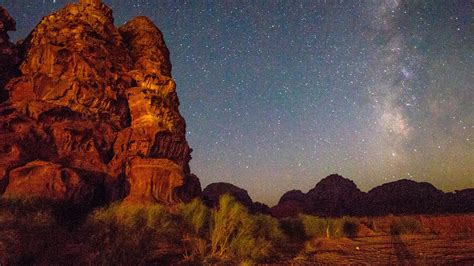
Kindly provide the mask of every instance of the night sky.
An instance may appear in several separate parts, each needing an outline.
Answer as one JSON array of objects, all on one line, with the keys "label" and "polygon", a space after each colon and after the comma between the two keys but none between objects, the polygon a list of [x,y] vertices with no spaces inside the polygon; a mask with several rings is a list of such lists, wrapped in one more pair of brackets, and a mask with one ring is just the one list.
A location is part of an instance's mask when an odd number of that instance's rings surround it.
[{"label": "night sky", "polygon": [[[203,186],[213,182],[230,182],[247,190],[253,199],[273,205],[286,190],[294,189],[309,190],[321,179],[332,173],[338,173],[353,180],[364,191],[383,183],[404,178],[429,182],[446,191],[474,186],[474,1],[389,0],[239,1],[231,0],[209,1],[105,0],[114,11],[116,24],[120,25],[138,14],[150,17],[163,32],[169,49],[181,104],[180,111],[187,121],[188,139],[193,150],[191,168],[200,178]],[[61,0],[0,0],[17,22],[18,32],[10,34],[14,40],[23,39],[44,16],[68,2]]]}]

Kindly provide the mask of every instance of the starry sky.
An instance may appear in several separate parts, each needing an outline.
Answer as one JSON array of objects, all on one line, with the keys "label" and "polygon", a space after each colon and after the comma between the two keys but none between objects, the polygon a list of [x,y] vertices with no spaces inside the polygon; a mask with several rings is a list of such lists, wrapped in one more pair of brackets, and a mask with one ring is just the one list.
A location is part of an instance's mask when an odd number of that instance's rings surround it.
[{"label": "starry sky", "polygon": [[[170,51],[181,104],[180,110],[187,122],[187,138],[194,150],[190,169],[200,177],[203,187],[216,181],[230,182],[247,190],[254,200],[273,205],[286,190],[299,189],[306,192],[327,175],[337,173],[351,179],[364,191],[383,183],[404,178],[430,182],[445,192],[474,186],[474,1],[414,0],[297,0],[275,1],[219,0],[168,0],[104,0],[114,11],[116,25],[120,25],[137,15],[149,16],[163,32]],[[23,39],[44,16],[68,2],[64,0],[0,0],[17,22],[17,32],[11,34],[13,40]]]}]

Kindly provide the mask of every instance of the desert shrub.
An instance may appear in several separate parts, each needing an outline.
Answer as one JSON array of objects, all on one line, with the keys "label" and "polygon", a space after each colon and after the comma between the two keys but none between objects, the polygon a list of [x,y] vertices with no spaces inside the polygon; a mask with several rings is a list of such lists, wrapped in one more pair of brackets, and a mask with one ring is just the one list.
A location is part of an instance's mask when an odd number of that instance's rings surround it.
[{"label": "desert shrub", "polygon": [[301,219],[299,218],[289,217],[280,220],[280,225],[281,229],[287,237],[295,241],[304,241],[308,238],[307,237],[305,233],[305,229]]},{"label": "desert shrub", "polygon": [[327,219],[321,218],[315,216],[307,215],[300,215],[299,218],[301,219],[304,229],[305,234],[308,238],[319,237],[329,237],[327,231],[328,227],[328,223]]},{"label": "desert shrub", "polygon": [[[0,242],[8,246],[7,254],[12,256],[11,264],[32,264],[46,262],[89,264],[133,265],[148,264],[164,264],[183,261],[181,255],[184,250],[184,262],[193,263],[228,263],[253,263],[263,261],[276,253],[275,247],[286,240],[279,223],[275,218],[265,215],[251,215],[246,208],[229,195],[221,197],[218,209],[209,209],[199,200],[173,208],[157,205],[149,205],[113,204],[90,213],[84,223],[72,229],[58,224],[53,215],[54,208],[42,202],[0,201]],[[75,246],[81,247],[81,254],[74,259],[70,258],[68,247]]]},{"label": "desert shrub", "polygon": [[351,217],[343,217],[342,220],[342,228],[343,234],[347,237],[353,238],[356,237],[359,229],[360,223],[358,219]]},{"label": "desert shrub", "polygon": [[49,223],[55,223],[54,210],[54,205],[48,201],[36,199],[26,199],[6,198],[2,198],[0,201],[0,211],[3,216],[9,216],[12,220],[13,218],[15,223],[23,221],[32,224],[36,224],[35,221],[41,221]]},{"label": "desert shrub", "polygon": [[50,202],[44,200],[30,199],[26,200],[22,199],[2,198],[0,201],[0,264],[4,263],[14,265],[46,264],[50,260],[61,261],[64,257],[64,249],[65,243],[71,242],[67,228],[57,223],[56,219],[53,213],[55,206]]},{"label": "desert shrub", "polygon": [[153,257],[153,253],[156,248],[156,244],[160,242],[173,241],[179,241],[180,238],[177,218],[172,214],[163,206],[159,205],[144,206],[138,205],[123,204],[119,205],[112,205],[108,207],[97,210],[90,216],[85,229],[89,232],[91,245],[97,252],[95,263],[104,264],[143,264]]},{"label": "desert shrub", "polygon": [[394,219],[391,226],[391,234],[396,235],[421,233],[422,232],[422,228],[420,223],[417,219],[410,217],[402,217],[398,218],[394,218]]},{"label": "desert shrub", "polygon": [[188,225],[195,235],[204,236],[209,230],[209,224],[210,220],[211,212],[207,206],[203,204],[201,200],[195,199],[189,203],[184,205],[179,209],[179,213],[183,220]]},{"label": "desert shrub", "polygon": [[304,228],[305,233],[308,238],[320,237],[333,238],[337,238],[341,237],[343,233],[342,228],[342,222],[338,219],[322,218],[310,215],[300,215],[299,217],[302,221]]},{"label": "desert shrub", "polygon": [[262,238],[271,240],[274,243],[281,243],[287,241],[286,236],[281,229],[279,221],[273,217],[268,215],[261,214],[253,215],[256,229],[254,235],[257,238]]},{"label": "desert shrub", "polygon": [[209,250],[208,240],[211,212],[208,207],[203,204],[201,200],[195,199],[187,204],[181,206],[178,211],[180,217],[182,221],[182,240],[184,248],[184,256],[187,261],[206,261]]},{"label": "desert shrub", "polygon": [[246,208],[229,195],[224,195],[220,197],[218,209],[212,211],[210,231],[210,239],[211,245],[210,256],[220,260],[247,261],[261,261],[269,257],[272,253],[274,245],[273,241],[283,236],[277,221],[270,217],[256,216],[249,214]]}]

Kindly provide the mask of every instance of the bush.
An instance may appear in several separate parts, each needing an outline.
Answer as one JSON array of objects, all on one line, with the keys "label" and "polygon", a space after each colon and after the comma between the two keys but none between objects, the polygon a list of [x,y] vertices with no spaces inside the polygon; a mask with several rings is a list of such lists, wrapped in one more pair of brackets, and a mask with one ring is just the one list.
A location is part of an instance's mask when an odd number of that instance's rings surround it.
[{"label": "bush", "polygon": [[26,199],[15,199],[11,198],[3,199],[0,198],[0,218],[1,216],[0,222],[3,228],[8,224],[13,226],[17,226],[21,224],[34,226],[35,225],[49,226],[56,223],[56,220],[53,214],[54,213],[54,209],[51,203],[43,200]]},{"label": "bush", "polygon": [[252,216],[254,217],[256,230],[255,231],[255,238],[261,238],[268,239],[272,241],[272,243],[278,243],[285,242],[287,239],[281,228],[278,220],[268,215],[260,214]]},{"label": "bush", "polygon": [[68,229],[57,223],[54,213],[55,206],[48,201],[32,199],[25,200],[21,199],[12,199],[0,198],[0,264],[13,265],[47,264],[50,260],[63,261],[64,257],[64,246],[71,241]]},{"label": "bush", "polygon": [[179,213],[184,222],[189,226],[190,230],[192,230],[195,235],[203,237],[209,232],[209,226],[211,213],[208,207],[203,204],[201,200],[195,199],[189,203],[184,205],[179,209]]},{"label": "bush", "polygon": [[328,222],[326,219],[317,217],[316,216],[306,215],[300,215],[299,218],[301,219],[304,229],[305,234],[308,238],[319,237],[329,237],[327,232],[328,228]]},{"label": "bush", "polygon": [[422,232],[422,228],[420,223],[417,219],[410,217],[402,217],[398,218],[395,218],[392,223],[391,228],[391,234],[396,235],[421,233]]},{"label": "bush", "polygon": [[274,242],[283,238],[283,234],[280,229],[277,221],[271,217],[262,215],[253,216],[249,214],[246,208],[229,195],[224,195],[220,198],[218,210],[212,210],[212,215],[210,231],[211,249],[210,253],[211,257],[223,260],[246,261],[261,261],[269,257],[274,249]]},{"label": "bush", "polygon": [[360,223],[358,219],[351,217],[343,217],[342,220],[342,228],[343,234],[347,237],[352,238],[356,237],[359,229]]},{"label": "bush", "polygon": [[209,227],[211,212],[208,207],[203,204],[201,200],[195,198],[193,201],[180,207],[178,211],[182,222],[182,232],[184,251],[184,256],[187,261],[206,261],[207,259],[209,246],[207,241],[209,233]]},{"label": "bush", "polygon": [[[185,262],[192,263],[232,262],[251,263],[263,261],[275,254],[275,246],[286,240],[279,223],[275,218],[265,215],[251,215],[246,208],[229,195],[225,195],[220,198],[219,209],[209,209],[199,200],[173,208],[157,205],[113,204],[90,213],[84,223],[73,228],[62,226],[55,219],[53,206],[42,202],[6,201],[0,199],[0,243],[5,243],[10,264],[66,264],[70,263],[85,264],[139,265],[144,264],[169,264]],[[71,251],[77,257],[72,258]],[[180,255],[184,253],[184,258]]]},{"label": "bush", "polygon": [[113,205],[98,210],[93,213],[85,226],[85,230],[89,231],[91,245],[97,252],[95,263],[104,264],[117,264],[121,265],[138,264],[142,264],[154,258],[153,253],[156,249],[157,242],[172,242],[180,240],[177,218],[172,215],[164,206],[158,205],[147,206],[124,204],[119,205]]},{"label": "bush", "polygon": [[280,225],[281,229],[287,237],[293,240],[294,241],[303,241],[307,240],[307,236],[305,232],[305,229],[302,220],[303,219],[290,217],[289,218],[285,218],[280,220]]},{"label": "bush", "polygon": [[308,238],[320,237],[333,238],[337,238],[341,237],[343,232],[342,229],[342,225],[341,221],[337,219],[323,218],[318,217],[309,215],[301,215],[299,216],[302,221],[304,228],[305,233]]}]

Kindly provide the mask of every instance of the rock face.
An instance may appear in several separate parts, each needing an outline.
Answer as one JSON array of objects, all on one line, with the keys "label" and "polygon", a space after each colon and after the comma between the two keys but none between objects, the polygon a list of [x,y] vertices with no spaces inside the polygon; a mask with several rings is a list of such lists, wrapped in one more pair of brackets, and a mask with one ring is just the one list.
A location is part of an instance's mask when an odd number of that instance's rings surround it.
[{"label": "rock face", "polygon": [[7,91],[5,90],[5,86],[10,79],[14,77],[19,75],[18,65],[20,61],[19,55],[17,50],[14,44],[9,41],[8,31],[16,31],[16,23],[14,19],[9,16],[8,12],[4,8],[0,6],[0,103],[4,102],[8,97]]},{"label": "rock face", "polygon": [[[43,174],[43,178],[18,175],[16,170],[30,162],[41,160],[41,167],[35,166],[37,173],[50,173],[55,177],[68,169],[75,172],[81,181],[77,183],[94,186],[98,189],[80,189],[64,184],[65,195],[72,193],[105,193],[101,197],[109,201],[127,197],[128,201],[174,204],[198,196],[201,190],[199,180],[190,172],[189,165],[191,151],[185,138],[185,122],[178,109],[179,105],[175,83],[172,78],[169,53],[160,30],[147,18],[139,16],[118,29],[113,24],[112,11],[98,0],[82,0],[75,4],[69,4],[62,9],[42,19],[23,44],[26,53],[20,67],[21,75],[11,80],[6,87],[10,98],[0,107],[0,192],[7,190],[7,196],[21,196],[23,191],[34,191],[41,198],[40,188],[25,188],[53,182]],[[55,198],[68,199],[69,195],[60,197],[53,193]],[[35,180],[30,182],[14,180]]]},{"label": "rock face", "polygon": [[128,179],[130,183],[130,192],[126,199],[127,201],[147,203],[151,203],[158,202],[163,203],[176,202],[179,200],[174,190],[179,187],[184,185],[184,175],[182,167],[181,167],[172,161],[167,159],[144,159],[137,157],[130,161],[127,173]]},{"label": "rock face", "polygon": [[[173,186],[162,192],[155,191],[154,194],[167,193],[163,197],[168,201],[174,201],[177,197],[177,188],[192,185],[190,173],[188,164],[191,158],[191,151],[185,138],[185,122],[178,109],[179,103],[176,91],[176,85],[171,76],[171,66],[169,58],[169,52],[164,42],[162,34],[158,28],[146,17],[137,17],[126,24],[119,29],[129,50],[133,63],[133,69],[129,73],[136,86],[126,90],[131,116],[131,126],[119,133],[115,148],[115,153],[120,155],[118,161],[135,156],[150,158],[145,175],[160,176],[164,165],[168,165],[174,180],[162,186]],[[145,168],[135,166],[136,160],[129,160],[129,169],[135,169],[135,175],[140,176],[144,174],[141,169]],[[167,182],[160,179],[154,179],[154,183]],[[130,182],[132,188],[136,179],[131,177]]]},{"label": "rock face", "polygon": [[13,170],[9,173],[9,184],[4,195],[9,196],[25,198],[40,198],[57,201],[69,202],[75,204],[93,204],[94,197],[101,194],[94,190],[101,188],[99,184],[103,183],[102,180],[97,180],[98,176],[90,176],[62,166],[54,163],[41,161],[34,161]]}]

